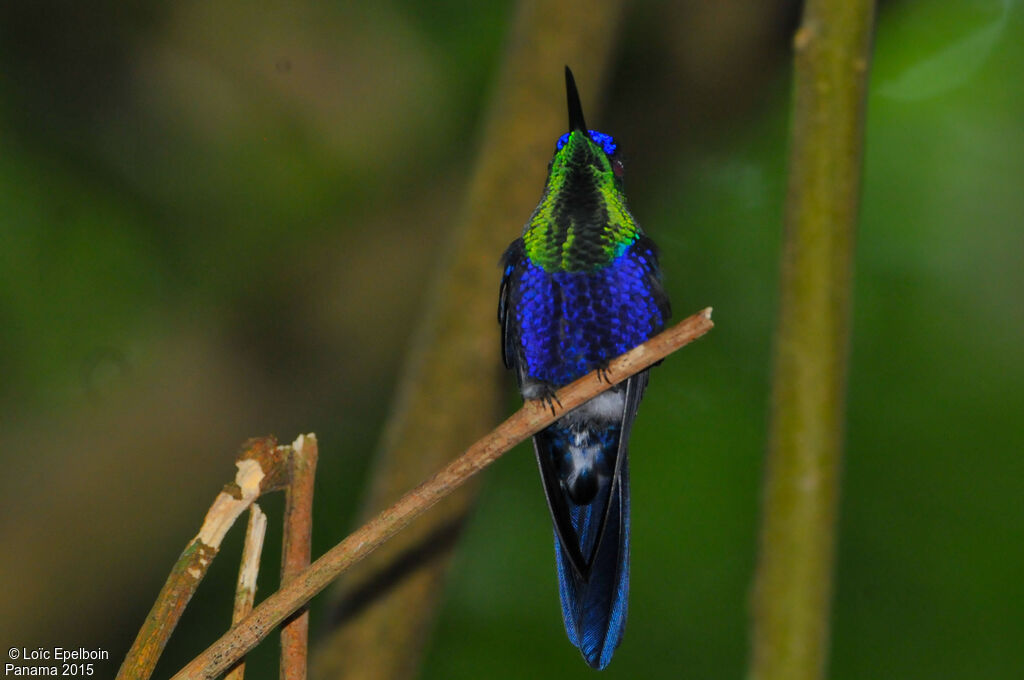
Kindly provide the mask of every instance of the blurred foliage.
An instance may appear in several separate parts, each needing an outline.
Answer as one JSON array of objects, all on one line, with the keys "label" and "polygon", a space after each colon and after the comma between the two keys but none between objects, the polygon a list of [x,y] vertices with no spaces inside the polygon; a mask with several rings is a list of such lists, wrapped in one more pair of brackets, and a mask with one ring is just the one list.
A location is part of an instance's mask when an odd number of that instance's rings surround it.
[{"label": "blurred foliage", "polygon": [[[177,554],[227,477],[234,448],[249,435],[315,430],[322,443],[313,552],[322,552],[348,529],[417,306],[466,182],[478,118],[497,65],[512,5],[461,0],[293,5],[274,1],[159,4],[36,0],[3,3],[0,11],[0,441],[5,473],[1,482],[0,640],[16,645],[99,646],[120,659]],[[1023,193],[1024,13],[1010,0],[886,2],[879,12],[856,280],[854,333],[831,678],[1011,677],[1020,670],[1024,452]],[[604,109],[587,116],[618,138],[627,155],[627,188],[635,214],[659,245],[676,315],[715,305],[715,333],[657,369],[633,435],[634,539],[630,624],[608,677],[741,677],[746,662],[748,591],[753,564],[788,123],[788,39],[798,12],[793,2],[638,3],[628,14]],[[590,673],[566,640],[559,617],[549,521],[533,460],[525,448],[496,464],[461,546],[423,677],[582,677]],[[240,538],[234,532],[157,671],[168,675],[227,627]],[[276,675],[274,646],[263,645],[249,673],[256,680]],[[272,502],[266,565],[276,564],[281,507]],[[267,566],[259,584],[264,595],[276,587],[276,568]]]}]

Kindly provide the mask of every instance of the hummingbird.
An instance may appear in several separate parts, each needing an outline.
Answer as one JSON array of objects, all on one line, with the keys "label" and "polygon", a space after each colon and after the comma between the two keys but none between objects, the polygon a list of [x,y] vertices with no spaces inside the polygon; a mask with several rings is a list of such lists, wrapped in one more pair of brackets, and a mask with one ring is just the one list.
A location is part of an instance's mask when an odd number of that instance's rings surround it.
[{"label": "hummingbird", "polygon": [[[567,65],[565,75],[569,131],[558,138],[541,199],[518,237],[503,254],[498,314],[505,367],[514,370],[523,399],[542,399],[554,410],[555,390],[590,372],[607,368],[609,361],[663,330],[671,310],[662,284],[656,248],[629,211],[623,189],[623,166],[615,138],[586,126],[574,76]],[[622,639],[626,620],[629,576],[630,510],[628,439],[649,376],[646,369],[567,413],[532,439],[554,528],[556,564],[566,634],[591,667],[605,668]]]}]

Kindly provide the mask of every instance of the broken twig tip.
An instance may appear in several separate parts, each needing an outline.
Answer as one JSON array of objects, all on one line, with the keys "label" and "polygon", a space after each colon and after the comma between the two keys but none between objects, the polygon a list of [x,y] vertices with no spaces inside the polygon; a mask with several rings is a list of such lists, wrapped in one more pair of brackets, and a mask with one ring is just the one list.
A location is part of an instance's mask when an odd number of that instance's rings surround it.
[{"label": "broken twig tip", "polygon": [[317,441],[315,433],[300,434],[292,444],[292,448],[297,451],[303,448],[303,447],[307,442],[314,443]]}]

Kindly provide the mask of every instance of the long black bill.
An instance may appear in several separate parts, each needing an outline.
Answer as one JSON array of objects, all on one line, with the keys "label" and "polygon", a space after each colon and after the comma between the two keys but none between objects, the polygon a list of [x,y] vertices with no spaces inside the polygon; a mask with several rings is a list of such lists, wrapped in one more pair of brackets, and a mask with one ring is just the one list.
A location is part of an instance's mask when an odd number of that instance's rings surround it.
[{"label": "long black bill", "polygon": [[585,122],[578,92],[573,75],[569,67],[565,66],[565,71],[566,89],[568,112],[569,131],[573,131],[578,130],[586,132],[587,127]]}]

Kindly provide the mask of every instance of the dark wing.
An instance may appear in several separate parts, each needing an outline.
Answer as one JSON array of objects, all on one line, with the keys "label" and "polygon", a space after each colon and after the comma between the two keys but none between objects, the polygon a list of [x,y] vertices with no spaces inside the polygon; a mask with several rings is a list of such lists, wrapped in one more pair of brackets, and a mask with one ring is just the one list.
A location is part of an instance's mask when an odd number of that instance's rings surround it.
[{"label": "dark wing", "polygon": [[646,235],[642,235],[632,247],[642,254],[647,264],[647,272],[645,281],[664,320],[668,320],[671,315],[671,305],[663,285],[658,258],[658,248],[652,240]]},{"label": "dark wing", "polygon": [[[615,472],[613,476],[613,486],[621,485],[620,475],[622,467],[626,464],[629,440],[632,426],[649,379],[649,371],[644,371],[626,380],[625,384],[626,396],[624,402],[622,419],[619,432],[615,462]],[[617,510],[609,500],[604,507],[603,518],[598,526],[598,533],[590,557],[590,563],[593,564],[595,556],[599,550],[608,524],[609,516]],[[628,498],[628,486],[622,493]]]},{"label": "dark wing", "polygon": [[499,295],[498,322],[501,328],[502,338],[502,359],[506,368],[513,368],[515,359],[517,355],[516,338],[511,325],[511,308],[515,300],[516,276],[517,270],[525,255],[523,240],[519,238],[512,242],[503,255],[501,261],[503,272]]}]

